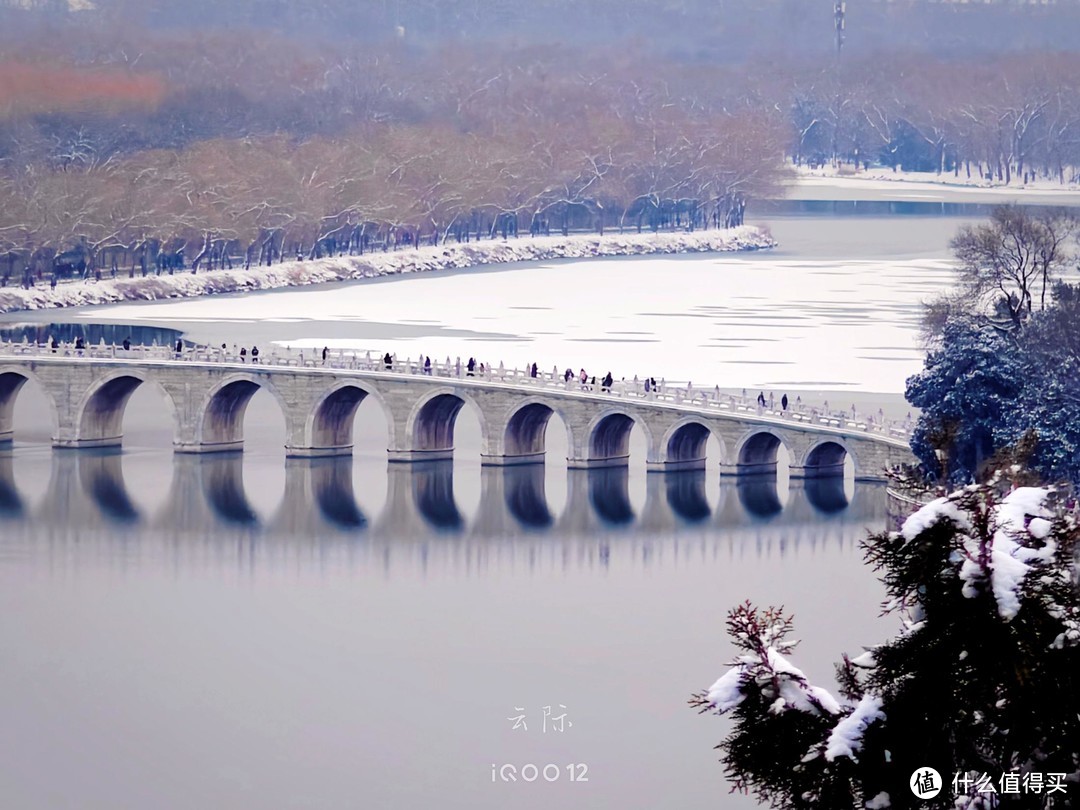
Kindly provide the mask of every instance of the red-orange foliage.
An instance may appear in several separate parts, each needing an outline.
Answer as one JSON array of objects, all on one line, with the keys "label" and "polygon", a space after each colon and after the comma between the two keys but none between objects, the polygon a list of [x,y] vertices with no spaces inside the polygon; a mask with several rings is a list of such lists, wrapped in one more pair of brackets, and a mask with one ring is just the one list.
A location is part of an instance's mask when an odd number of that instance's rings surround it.
[{"label": "red-orange foliage", "polygon": [[165,95],[166,87],[162,79],[149,75],[134,75],[122,70],[94,68],[90,69],[58,64],[47,65],[7,60],[0,62],[0,116],[84,109],[114,109],[118,107],[152,107],[157,105]]}]

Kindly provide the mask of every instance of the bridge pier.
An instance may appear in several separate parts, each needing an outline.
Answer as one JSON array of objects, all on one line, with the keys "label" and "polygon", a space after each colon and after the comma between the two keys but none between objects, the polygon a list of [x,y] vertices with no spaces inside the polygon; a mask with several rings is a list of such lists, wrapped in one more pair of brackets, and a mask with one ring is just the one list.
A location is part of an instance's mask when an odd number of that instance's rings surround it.
[{"label": "bridge pier", "polygon": [[778,471],[778,461],[762,461],[750,463],[721,463],[720,468],[720,476],[725,477],[767,477],[776,478]]},{"label": "bridge pier", "polygon": [[348,445],[325,447],[295,447],[286,445],[286,459],[310,459],[350,457],[353,453],[353,445]]},{"label": "bridge pier", "polygon": [[516,454],[514,455],[481,455],[481,462],[482,466],[498,467],[508,467],[534,465],[543,465],[546,461],[546,452],[542,450],[538,452]]},{"label": "bridge pier", "polygon": [[591,470],[627,467],[629,466],[629,453],[621,455],[611,456],[600,458],[567,458],[567,469],[576,470]]},{"label": "bridge pier", "polygon": [[793,479],[815,479],[824,478],[843,477],[845,473],[845,465],[844,460],[839,460],[841,461],[828,464],[820,464],[803,466],[791,465],[790,470],[790,477]]},{"label": "bridge pier", "polygon": [[689,459],[656,461],[646,461],[646,470],[651,473],[666,473],[700,471],[705,471],[707,468],[707,460],[705,457]]},{"label": "bridge pier", "polygon": [[392,448],[388,450],[388,461],[392,463],[419,463],[449,461],[453,460],[454,449],[452,446],[447,448],[431,449],[409,449],[401,450]]}]

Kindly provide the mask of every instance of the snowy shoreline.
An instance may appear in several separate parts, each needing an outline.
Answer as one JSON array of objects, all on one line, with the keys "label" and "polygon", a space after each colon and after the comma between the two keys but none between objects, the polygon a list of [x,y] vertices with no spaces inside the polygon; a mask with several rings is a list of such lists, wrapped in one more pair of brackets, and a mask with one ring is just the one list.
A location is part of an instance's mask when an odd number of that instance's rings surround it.
[{"label": "snowy shoreline", "polygon": [[275,289],[325,283],[516,262],[615,256],[759,250],[774,247],[776,242],[766,230],[750,225],[732,229],[686,233],[580,235],[541,237],[442,245],[389,252],[301,261],[290,261],[268,267],[193,273],[186,271],[172,275],[121,278],[59,284],[54,290],[44,285],[27,290],[20,288],[0,289],[0,313],[191,297]]},{"label": "snowy shoreline", "polygon": [[958,176],[948,173],[939,175],[932,172],[911,172],[877,168],[851,173],[841,173],[833,167],[818,169],[798,167],[795,175],[788,187],[786,199],[798,201],[814,200],[923,202],[995,204],[1014,202],[1042,205],[1080,205],[1080,185],[1040,179],[1024,183],[1016,177],[1008,184],[976,177],[967,178],[965,172]]}]

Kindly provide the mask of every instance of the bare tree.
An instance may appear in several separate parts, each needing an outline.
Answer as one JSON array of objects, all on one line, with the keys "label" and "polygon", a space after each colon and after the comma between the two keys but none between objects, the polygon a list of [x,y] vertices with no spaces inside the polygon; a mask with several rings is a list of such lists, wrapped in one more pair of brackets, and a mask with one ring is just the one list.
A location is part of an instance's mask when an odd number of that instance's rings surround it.
[{"label": "bare tree", "polygon": [[1046,308],[1047,296],[1054,279],[1073,259],[1072,245],[1077,229],[1076,216],[1068,212],[1054,209],[1032,210],[1018,206],[1000,206],[995,208],[988,223],[962,226],[950,244],[958,262],[963,289],[973,302],[980,302],[988,307],[993,320],[1001,329],[1021,328],[1030,317],[1037,301],[1039,311]]}]

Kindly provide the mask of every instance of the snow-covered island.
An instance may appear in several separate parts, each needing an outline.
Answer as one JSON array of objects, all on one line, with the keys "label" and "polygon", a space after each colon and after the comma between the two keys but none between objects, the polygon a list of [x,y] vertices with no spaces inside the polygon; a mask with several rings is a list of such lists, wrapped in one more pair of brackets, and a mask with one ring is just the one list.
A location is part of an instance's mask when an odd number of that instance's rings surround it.
[{"label": "snow-covered island", "polygon": [[42,283],[32,289],[14,288],[0,289],[0,313],[42,309],[232,293],[363,279],[408,273],[425,272],[517,262],[613,256],[759,250],[777,245],[768,230],[749,225],[731,229],[692,232],[555,236],[447,244],[391,252],[287,262],[267,266],[197,273],[182,271],[173,275],[122,277],[61,284],[52,289]]}]

